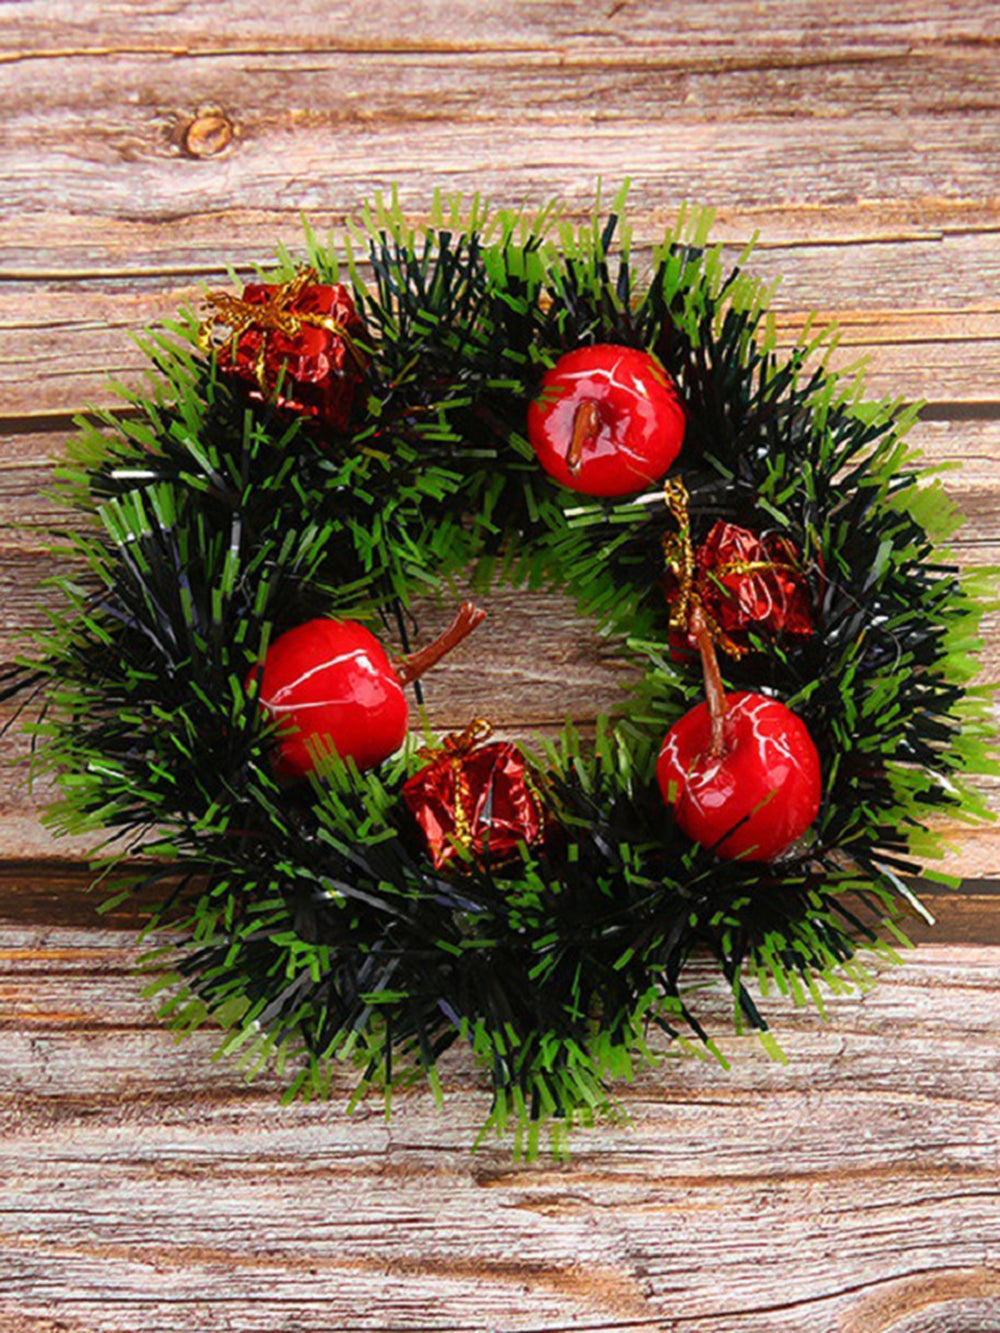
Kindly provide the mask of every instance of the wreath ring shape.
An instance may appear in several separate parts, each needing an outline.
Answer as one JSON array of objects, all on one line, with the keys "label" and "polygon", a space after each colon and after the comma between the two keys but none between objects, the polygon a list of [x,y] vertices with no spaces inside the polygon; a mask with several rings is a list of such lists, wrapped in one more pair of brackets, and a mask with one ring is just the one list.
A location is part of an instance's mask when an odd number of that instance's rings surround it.
[{"label": "wreath ring shape", "polygon": [[[772,1040],[757,1000],[769,988],[821,1002],[821,986],[865,984],[862,949],[891,958],[905,913],[922,910],[909,880],[938,849],[928,821],[943,810],[976,818],[985,812],[963,776],[989,764],[988,700],[966,688],[981,601],[934,545],[955,523],[936,483],[922,483],[903,438],[917,410],[864,401],[859,381],[826,368],[827,333],[778,352],[763,285],[708,242],[709,214],[684,214],[641,264],[634,256],[622,191],[604,216],[571,226],[555,204],[530,215],[437,196],[428,222],[408,223],[395,198],[374,200],[335,245],[307,231],[305,264],[280,251],[275,269],[144,337],[150,381],[119,410],[87,419],[57,477],[60,494],[83,518],[62,541],[75,563],[50,626],[15,685],[45,689],[35,762],[62,785],[47,819],[60,832],[106,831],[117,899],[141,891],[170,937],[149,956],[167,1019],[180,1030],[212,1017],[250,1072],[276,1061],[292,1094],[327,1095],[338,1063],[358,1064],[358,1092],[427,1075],[457,1039],[470,1044],[493,1088],[487,1128],[515,1127],[522,1147],[613,1107],[611,1085],[654,1059],[651,1031],[723,1060],[691,1003],[686,981],[693,956],[712,959],[732,991],[736,1023]],[[422,645],[413,601],[449,597],[460,577],[476,592],[497,582],[564,589],[637,666],[639,681],[616,715],[583,739],[570,723],[555,742],[492,740],[480,718],[454,737],[406,737],[408,705],[423,673],[480,619],[470,602],[443,641]]]}]

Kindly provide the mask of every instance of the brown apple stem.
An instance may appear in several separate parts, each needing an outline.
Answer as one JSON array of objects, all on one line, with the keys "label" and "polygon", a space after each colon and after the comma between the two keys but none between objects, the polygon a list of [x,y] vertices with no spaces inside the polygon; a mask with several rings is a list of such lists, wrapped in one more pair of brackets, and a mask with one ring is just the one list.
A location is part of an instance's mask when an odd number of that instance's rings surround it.
[{"label": "brown apple stem", "polygon": [[726,696],[713,640],[700,605],[696,602],[689,615],[689,631],[695,639],[701,657],[707,704],[711,723],[711,741],[708,754],[714,758],[721,758],[725,752],[724,739],[724,722],[726,711]]},{"label": "brown apple stem", "polygon": [[449,628],[433,642],[424,648],[395,661],[393,665],[398,678],[403,685],[411,683],[419,678],[470,634],[486,617],[487,613],[470,602],[463,602]]},{"label": "brown apple stem", "polygon": [[566,461],[569,472],[575,475],[580,469],[584,447],[595,440],[600,426],[600,419],[597,404],[593,399],[583,399],[577,406],[573,421],[572,438],[566,454]]}]

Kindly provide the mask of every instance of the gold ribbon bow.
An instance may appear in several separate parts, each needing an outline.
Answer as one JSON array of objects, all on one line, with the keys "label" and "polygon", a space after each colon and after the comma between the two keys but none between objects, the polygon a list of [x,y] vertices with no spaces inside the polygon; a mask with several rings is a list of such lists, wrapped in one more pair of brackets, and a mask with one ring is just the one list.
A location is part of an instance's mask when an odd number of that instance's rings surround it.
[{"label": "gold ribbon bow", "polygon": [[306,326],[321,328],[341,338],[348,352],[361,371],[365,369],[366,361],[351,337],[346,326],[331,316],[294,309],[295,304],[307,286],[320,283],[316,271],[310,267],[304,267],[290,281],[269,287],[267,299],[261,302],[252,302],[228,292],[213,292],[206,295],[205,304],[214,308],[203,321],[199,330],[199,344],[206,353],[218,345],[212,336],[215,326],[225,326],[228,330],[227,340],[237,345],[242,334],[252,328],[259,330],[262,335],[255,360],[254,371],[261,389],[267,392],[271,386],[266,383],[266,358],[268,335],[278,332],[289,338],[296,336]]},{"label": "gold ribbon bow", "polygon": [[452,733],[444,737],[439,744],[424,746],[417,753],[417,759],[432,761],[443,756],[458,759],[466,757],[477,745],[491,736],[494,729],[489,721],[480,718],[472,720],[461,733]]},{"label": "gold ribbon bow", "polygon": [[665,484],[665,501],[678,526],[677,533],[663,533],[662,544],[664,558],[668,571],[677,579],[678,591],[671,609],[670,628],[687,636],[690,629],[692,612],[698,607],[712,641],[731,657],[739,658],[748,650],[735,643],[712,616],[697,585],[696,566],[690,526],[689,495],[682,479],[668,479]]}]

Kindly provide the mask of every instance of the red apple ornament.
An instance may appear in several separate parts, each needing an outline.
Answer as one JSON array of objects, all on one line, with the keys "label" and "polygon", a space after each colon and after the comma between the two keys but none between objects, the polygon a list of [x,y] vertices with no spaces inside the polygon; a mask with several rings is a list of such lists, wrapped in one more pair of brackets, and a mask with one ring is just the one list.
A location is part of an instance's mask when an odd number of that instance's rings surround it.
[{"label": "red apple ornament", "polygon": [[342,758],[351,758],[362,771],[376,766],[401,746],[407,730],[409,708],[403,689],[454,647],[485,618],[485,611],[464,602],[450,628],[430,646],[393,664],[373,634],[358,622],[319,618],[297,626],[276,639],[246,682],[259,675],[259,703],[266,715],[283,725],[273,753],[274,770],[282,777],[298,780],[314,769],[319,755],[333,747]]},{"label": "red apple ornament", "polygon": [[818,754],[804,723],[780,701],[757,693],[741,692],[727,695],[721,755],[712,753],[711,720],[706,702],[689,711],[667,733],[657,763],[657,778],[665,800],[674,806],[676,822],[688,836],[725,858],[770,862],[806,832],[819,810],[821,787]]},{"label": "red apple ornament", "polygon": [[622,346],[603,344],[575,349],[559,359],[543,378],[539,395],[528,408],[528,437],[542,467],[558,483],[583,494],[606,497],[637,493],[662,478],[675,459],[684,437],[685,415],[675,386],[659,362],[646,352]]},{"label": "red apple ornament", "polygon": [[657,778],[665,802],[673,807],[677,823],[688,836],[726,859],[772,861],[803,835],[818,814],[822,790],[819,755],[804,723],[779,700],[752,692],[725,694],[712,641],[700,608],[694,608],[690,628],[702,653],[707,699],[680,718],[665,735],[657,765]]}]

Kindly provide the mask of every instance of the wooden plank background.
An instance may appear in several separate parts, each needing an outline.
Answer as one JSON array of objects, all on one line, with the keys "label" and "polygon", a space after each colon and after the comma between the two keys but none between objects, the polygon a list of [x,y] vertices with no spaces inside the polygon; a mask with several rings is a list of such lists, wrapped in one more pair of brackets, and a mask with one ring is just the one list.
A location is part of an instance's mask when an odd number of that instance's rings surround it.
[{"label": "wooden plank background", "polygon": [[[963,1333],[1000,1328],[1000,842],[995,828],[955,834],[948,869],[968,878],[962,891],[933,897],[939,926],[870,990],[831,999],[829,1019],[771,1002],[787,1065],[771,1063],[749,1039],[726,1039],[731,1071],[672,1057],[621,1095],[630,1122],[578,1133],[569,1164],[516,1165],[506,1143],[468,1149],[487,1104],[482,1081],[460,1053],[447,1062],[443,1110],[423,1091],[401,1098],[388,1125],[374,1104],[348,1117],[346,1074],[330,1104],[281,1108],[269,1078],[248,1086],[203,1033],[178,1047],[135,978],[135,914],[97,917],[76,844],[53,842],[37,821],[46,791],[26,789],[24,742],[8,736],[0,792],[0,1323],[2,1333],[255,1333],[264,1331],[674,1329],[681,1333]],[[630,175],[636,238],[650,244],[685,199],[718,207],[716,235],[736,250],[757,230],[756,270],[784,280],[775,297],[781,334],[791,341],[812,308],[841,325],[840,363],[868,356],[873,393],[927,401],[914,437],[932,461],[959,464],[945,483],[968,519],[955,550],[968,567],[1000,558],[1000,58],[993,0],[750,3],[746,0],[449,0],[309,0],[279,9],[256,0],[0,1],[0,658],[20,650],[40,615],[39,580],[52,570],[43,529],[54,517],[45,481],[74,413],[110,401],[108,378],[134,383],[143,365],[130,337],[226,272],[266,260],[276,242],[299,246],[299,212],[334,230],[375,189],[398,183],[404,204],[419,214],[437,184],[516,204],[558,196],[585,213],[599,176],[610,189]],[[508,731],[555,725],[565,709],[585,723],[617,699],[628,676],[558,598],[499,593],[476,653],[443,666],[429,703],[441,725],[488,709]],[[1000,679],[996,616],[990,620],[981,678]],[[720,1030],[728,1023],[726,996],[711,991]]]}]

